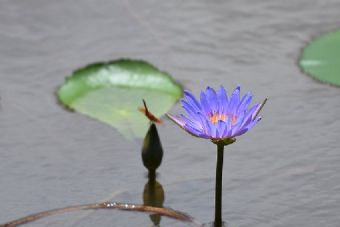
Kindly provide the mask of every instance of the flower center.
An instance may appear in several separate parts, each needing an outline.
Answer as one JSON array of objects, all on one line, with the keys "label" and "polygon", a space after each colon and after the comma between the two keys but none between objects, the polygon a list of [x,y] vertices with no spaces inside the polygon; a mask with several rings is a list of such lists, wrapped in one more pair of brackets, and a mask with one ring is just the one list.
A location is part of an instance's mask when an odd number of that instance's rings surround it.
[{"label": "flower center", "polygon": [[[214,113],[215,114],[210,114],[209,119],[210,117],[210,121],[214,124],[216,124],[219,120],[226,121],[230,116],[226,115],[221,115]],[[231,116],[231,120],[232,125],[234,125],[236,123],[237,119],[238,118],[234,115]]]}]

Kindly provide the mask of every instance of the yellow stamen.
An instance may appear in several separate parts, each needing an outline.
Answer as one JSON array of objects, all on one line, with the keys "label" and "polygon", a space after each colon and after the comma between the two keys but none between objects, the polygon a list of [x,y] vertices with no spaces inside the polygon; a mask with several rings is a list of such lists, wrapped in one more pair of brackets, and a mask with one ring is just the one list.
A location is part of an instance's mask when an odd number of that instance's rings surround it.
[{"label": "yellow stamen", "polygon": [[[210,121],[214,124],[215,124],[220,120],[225,121],[227,120],[229,116],[227,115],[221,115],[214,113],[215,114],[211,114],[210,117]],[[231,122],[233,126],[236,123],[237,119],[238,118],[234,115],[232,115]]]}]

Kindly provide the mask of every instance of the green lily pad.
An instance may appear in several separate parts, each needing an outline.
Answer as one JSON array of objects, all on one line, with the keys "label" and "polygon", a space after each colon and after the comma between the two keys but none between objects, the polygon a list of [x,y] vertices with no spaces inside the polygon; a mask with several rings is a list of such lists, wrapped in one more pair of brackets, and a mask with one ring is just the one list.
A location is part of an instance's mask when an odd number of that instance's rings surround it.
[{"label": "green lily pad", "polygon": [[308,45],[303,51],[302,56],[300,60],[300,65],[304,71],[306,73],[319,81],[335,85],[340,86],[340,31],[329,33],[318,38]]},{"label": "green lily pad", "polygon": [[159,117],[166,113],[178,100],[183,95],[182,86],[174,81],[170,75],[159,70],[147,62],[139,60],[131,60],[123,59],[105,63],[101,63],[89,65],[74,72],[57,91],[57,95],[62,104],[71,109],[106,123],[112,126],[128,139],[137,138],[142,138],[148,129],[149,121],[137,108],[143,106],[142,98],[146,101],[149,111]]}]

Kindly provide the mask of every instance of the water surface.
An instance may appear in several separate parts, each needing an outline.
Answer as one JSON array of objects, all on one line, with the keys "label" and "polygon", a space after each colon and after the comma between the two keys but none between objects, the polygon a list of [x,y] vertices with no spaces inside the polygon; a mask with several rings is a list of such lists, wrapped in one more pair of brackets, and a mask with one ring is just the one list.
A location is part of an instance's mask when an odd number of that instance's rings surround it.
[{"label": "water surface", "polygon": [[[108,199],[129,202],[142,203],[146,174],[140,158],[141,141],[127,142],[117,131],[106,125],[76,113],[67,112],[56,103],[55,90],[73,70],[93,62],[127,57],[144,59],[167,71],[196,94],[207,85],[216,87],[222,84],[230,91],[239,83],[243,92],[252,91],[257,102],[268,96],[269,100],[262,113],[263,121],[226,150],[223,192],[223,216],[230,226],[241,227],[302,227],[337,227],[340,222],[340,156],[339,152],[340,104],[340,89],[319,83],[302,74],[296,64],[301,48],[314,37],[340,27],[340,1],[328,0],[272,1],[268,0],[208,1],[155,1],[151,0],[133,1],[64,1],[27,0],[23,1],[0,0],[0,94],[1,98],[0,123],[0,223],[43,210],[83,203],[90,203]],[[158,128],[165,151],[163,163],[159,170],[158,180],[163,186],[165,197],[164,205],[187,212],[203,223],[211,222],[213,217],[213,198],[215,158],[215,147],[208,141],[192,138],[169,121]],[[87,214],[66,215],[29,224],[33,226],[91,226],[96,225],[135,226],[148,226],[152,224],[148,215],[104,211]],[[163,218],[160,225],[170,226],[174,221]],[[182,110],[178,104],[171,112],[178,113]]]}]

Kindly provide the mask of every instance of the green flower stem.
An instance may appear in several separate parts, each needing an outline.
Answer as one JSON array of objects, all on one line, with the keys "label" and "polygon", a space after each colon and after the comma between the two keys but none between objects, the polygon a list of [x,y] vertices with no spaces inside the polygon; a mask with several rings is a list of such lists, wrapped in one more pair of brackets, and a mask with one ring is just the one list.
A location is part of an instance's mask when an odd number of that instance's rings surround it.
[{"label": "green flower stem", "polygon": [[217,157],[216,176],[215,196],[215,214],[214,227],[222,227],[222,216],[221,212],[222,208],[222,182],[223,164],[224,146],[226,146],[222,143],[217,143]]}]

